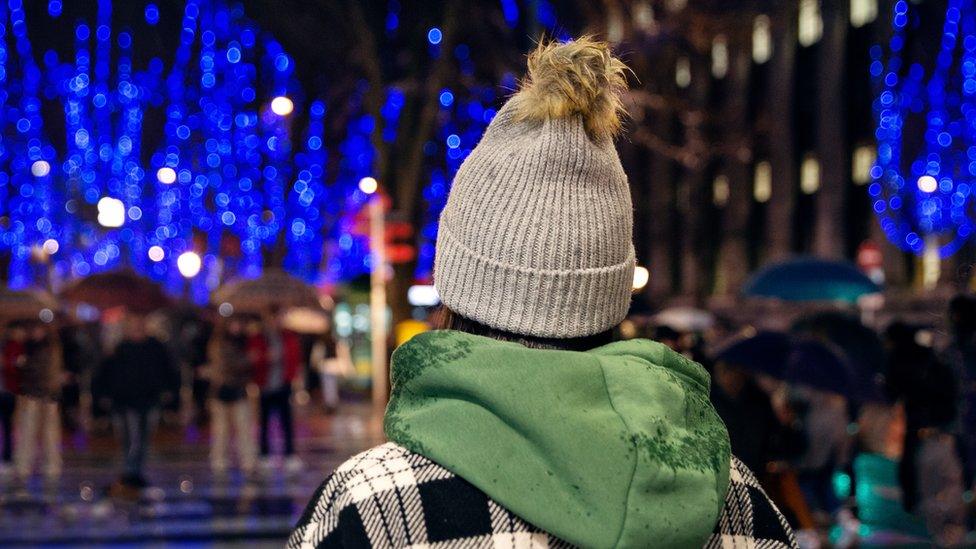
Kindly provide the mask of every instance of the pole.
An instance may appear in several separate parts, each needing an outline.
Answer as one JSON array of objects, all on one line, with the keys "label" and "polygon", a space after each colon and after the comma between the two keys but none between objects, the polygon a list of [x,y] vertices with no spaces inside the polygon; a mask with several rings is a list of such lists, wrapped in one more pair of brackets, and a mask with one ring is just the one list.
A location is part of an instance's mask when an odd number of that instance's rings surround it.
[{"label": "pole", "polygon": [[941,258],[939,238],[935,235],[927,235],[925,238],[925,245],[922,258],[922,287],[924,291],[930,291],[936,288],[941,277]]},{"label": "pole", "polygon": [[370,312],[371,328],[372,399],[375,405],[385,404],[388,396],[387,341],[386,311],[387,307],[386,288],[385,214],[381,196],[376,194],[370,199],[369,208],[371,266]]}]

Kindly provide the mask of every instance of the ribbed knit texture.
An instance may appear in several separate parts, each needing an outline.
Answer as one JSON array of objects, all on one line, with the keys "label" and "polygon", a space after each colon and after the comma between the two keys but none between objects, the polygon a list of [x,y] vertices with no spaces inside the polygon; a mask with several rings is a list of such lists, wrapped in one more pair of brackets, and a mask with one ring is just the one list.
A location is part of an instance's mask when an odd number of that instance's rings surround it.
[{"label": "ribbed knit texture", "polygon": [[625,317],[630,302],[635,258],[632,240],[633,213],[627,180],[610,138],[594,142],[587,134],[579,117],[535,121],[513,121],[514,104],[522,99],[517,95],[498,112],[482,139],[458,170],[440,220],[435,261],[435,283],[444,304],[463,316],[498,329],[531,336],[565,338],[593,335],[613,327]]}]

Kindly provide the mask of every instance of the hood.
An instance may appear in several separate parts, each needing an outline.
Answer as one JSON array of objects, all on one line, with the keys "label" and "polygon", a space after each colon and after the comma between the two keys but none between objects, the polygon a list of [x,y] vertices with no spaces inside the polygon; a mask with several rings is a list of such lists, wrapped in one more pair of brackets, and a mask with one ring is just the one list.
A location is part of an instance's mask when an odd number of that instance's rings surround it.
[{"label": "hood", "polygon": [[476,486],[498,503],[535,526],[581,547],[701,547],[716,525],[728,486],[731,454],[727,431],[708,399],[710,378],[703,368],[661,344],[645,340],[618,342],[585,352],[543,350],[454,331],[432,331],[417,336],[393,353],[392,393],[384,424],[388,439],[425,456]]}]

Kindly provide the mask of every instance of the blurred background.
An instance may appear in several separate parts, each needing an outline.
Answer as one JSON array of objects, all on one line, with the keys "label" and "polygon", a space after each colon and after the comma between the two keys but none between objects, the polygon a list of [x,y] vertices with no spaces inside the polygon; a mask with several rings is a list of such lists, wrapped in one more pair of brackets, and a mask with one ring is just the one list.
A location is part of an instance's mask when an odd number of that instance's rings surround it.
[{"label": "blurred background", "polygon": [[973,186],[976,179],[976,3],[972,0],[616,0],[588,1],[524,0],[247,0],[0,0],[0,449],[0,544],[165,542],[219,546],[247,540],[279,547],[318,483],[342,460],[383,440],[380,421],[388,390],[388,353],[436,321],[438,298],[431,275],[438,220],[454,174],[525,71],[525,56],[539,41],[591,34],[608,41],[634,71],[624,102],[630,117],[618,148],[633,191],[638,262],[631,313],[617,331],[620,338],[653,337],[702,362],[713,373],[713,401],[730,428],[734,450],[756,473],[799,532],[802,547],[973,545],[973,483],[976,470],[976,320]]}]

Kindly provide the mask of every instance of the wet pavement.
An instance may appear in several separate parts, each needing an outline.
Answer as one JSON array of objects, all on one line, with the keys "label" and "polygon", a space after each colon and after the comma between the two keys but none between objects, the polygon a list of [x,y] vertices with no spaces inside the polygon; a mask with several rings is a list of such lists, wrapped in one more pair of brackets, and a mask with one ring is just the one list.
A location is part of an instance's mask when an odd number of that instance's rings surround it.
[{"label": "wet pavement", "polygon": [[348,404],[332,417],[310,406],[296,409],[296,450],[306,466],[301,472],[289,475],[279,468],[265,469],[248,479],[234,471],[224,477],[212,475],[208,460],[209,439],[206,429],[167,427],[158,429],[145,473],[151,485],[136,500],[108,496],[108,487],[116,480],[120,464],[118,445],[110,436],[65,435],[64,447],[65,473],[54,483],[37,477],[24,486],[7,475],[0,478],[0,547],[33,546],[40,544],[93,546],[107,544],[145,543],[149,546],[186,546],[219,547],[247,541],[249,546],[281,547],[311,494],[334,467],[351,455],[382,442],[381,413],[366,404]]}]

